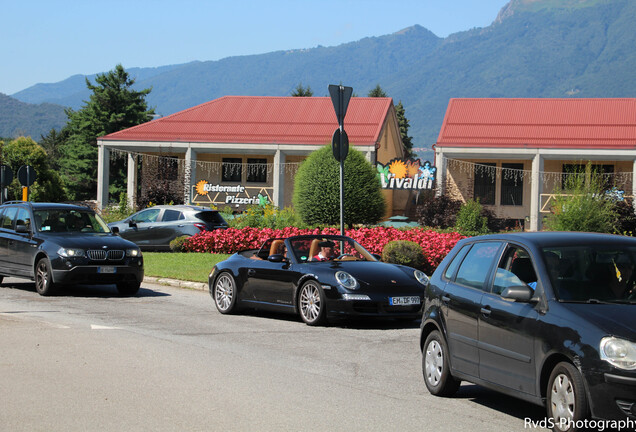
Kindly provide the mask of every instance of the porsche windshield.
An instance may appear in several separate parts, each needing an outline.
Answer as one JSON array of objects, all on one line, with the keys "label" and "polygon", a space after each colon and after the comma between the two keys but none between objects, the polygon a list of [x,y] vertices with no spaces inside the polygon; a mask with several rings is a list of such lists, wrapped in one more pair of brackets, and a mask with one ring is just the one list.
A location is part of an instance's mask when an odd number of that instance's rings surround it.
[{"label": "porsche windshield", "polygon": [[336,237],[332,236],[326,237],[314,236],[316,237],[303,237],[290,240],[291,247],[296,259],[300,262],[341,261],[378,261],[368,251],[358,243],[347,237]]}]

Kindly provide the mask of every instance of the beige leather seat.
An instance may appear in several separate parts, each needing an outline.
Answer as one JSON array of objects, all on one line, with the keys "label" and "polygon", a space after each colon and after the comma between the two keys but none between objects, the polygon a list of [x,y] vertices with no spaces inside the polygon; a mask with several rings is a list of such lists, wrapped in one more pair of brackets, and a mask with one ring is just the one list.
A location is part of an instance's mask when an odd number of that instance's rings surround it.
[{"label": "beige leather seat", "polygon": [[311,244],[310,247],[308,261],[313,261],[315,256],[320,252],[320,246],[319,248],[320,239],[314,239]]},{"label": "beige leather seat", "polygon": [[270,254],[269,252],[270,257],[271,255],[280,254],[281,252],[283,246],[284,248],[284,241],[282,240],[274,240],[270,248]]}]

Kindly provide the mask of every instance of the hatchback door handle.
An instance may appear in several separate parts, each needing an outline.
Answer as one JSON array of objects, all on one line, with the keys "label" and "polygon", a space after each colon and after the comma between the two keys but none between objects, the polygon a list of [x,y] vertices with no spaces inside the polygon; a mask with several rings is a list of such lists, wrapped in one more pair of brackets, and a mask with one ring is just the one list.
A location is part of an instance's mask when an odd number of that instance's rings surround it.
[{"label": "hatchback door handle", "polygon": [[247,273],[249,277],[250,276],[254,276],[256,273],[257,272],[253,269],[249,269]]},{"label": "hatchback door handle", "polygon": [[488,306],[480,308],[480,312],[485,316],[490,316],[490,315],[492,312],[489,306]]}]

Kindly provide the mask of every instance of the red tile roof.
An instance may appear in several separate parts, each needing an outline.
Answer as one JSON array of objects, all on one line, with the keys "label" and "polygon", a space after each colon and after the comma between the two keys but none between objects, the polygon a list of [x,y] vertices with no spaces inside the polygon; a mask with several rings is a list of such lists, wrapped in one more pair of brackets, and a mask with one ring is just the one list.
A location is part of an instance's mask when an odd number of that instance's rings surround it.
[{"label": "red tile roof", "polygon": [[[330,97],[275,97],[225,96],[159,119],[101,137],[102,140],[123,141],[237,143],[308,144],[323,145],[331,143],[332,136],[338,124]],[[350,100],[344,122],[344,128],[352,145],[373,145],[379,140],[379,136],[392,104],[392,98],[363,98],[355,97]]]},{"label": "red tile roof", "polygon": [[601,149],[636,149],[636,98],[602,99],[573,99],[451,99],[436,143],[437,147],[521,148],[578,148]]}]

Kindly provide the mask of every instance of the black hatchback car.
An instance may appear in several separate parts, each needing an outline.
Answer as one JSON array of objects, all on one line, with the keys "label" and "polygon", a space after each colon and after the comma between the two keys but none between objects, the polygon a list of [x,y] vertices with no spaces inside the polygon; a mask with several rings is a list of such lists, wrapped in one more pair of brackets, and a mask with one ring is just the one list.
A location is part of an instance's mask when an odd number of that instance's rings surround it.
[{"label": "black hatchback car", "polygon": [[75,205],[48,203],[11,202],[0,205],[0,283],[5,276],[25,278],[35,281],[37,292],[42,295],[52,295],[58,286],[83,283],[92,284],[116,284],[118,291],[123,295],[133,295],[138,291],[144,276],[143,259],[140,249],[132,242],[125,240],[111,232],[105,222],[91,209]]},{"label": "black hatchback car", "polygon": [[636,238],[601,234],[540,232],[473,237],[460,241],[435,271],[426,292],[420,339],[424,380],[429,391],[434,395],[449,396],[457,391],[461,380],[472,382],[546,407],[549,426],[555,430],[567,431],[585,427],[588,418],[610,420],[610,427],[632,424],[636,418]]},{"label": "black hatchback car", "polygon": [[202,231],[209,231],[217,229],[224,229],[229,226],[218,211],[200,206],[188,205],[158,205],[140,211],[121,221],[109,223],[108,225],[111,229],[117,227],[120,236],[133,242],[144,250],[170,250],[170,242],[179,236],[192,236]]}]

